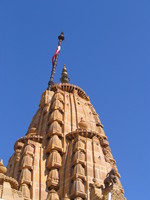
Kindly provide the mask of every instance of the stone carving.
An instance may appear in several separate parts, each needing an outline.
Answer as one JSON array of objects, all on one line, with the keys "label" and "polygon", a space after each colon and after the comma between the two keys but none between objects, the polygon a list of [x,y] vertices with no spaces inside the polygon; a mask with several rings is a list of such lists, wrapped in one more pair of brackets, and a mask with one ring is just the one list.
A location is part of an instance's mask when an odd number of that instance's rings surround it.
[{"label": "stone carving", "polygon": [[103,200],[102,188],[93,186],[91,189],[91,194],[90,195],[92,200]]},{"label": "stone carving", "polygon": [[81,120],[78,125],[79,125],[80,130],[81,129],[85,129],[85,131],[88,127],[88,123],[83,120],[83,118],[81,118]]},{"label": "stone carving", "polygon": [[98,139],[95,135],[92,139],[95,144],[96,142],[96,145],[99,145],[100,143],[99,139]]},{"label": "stone carving", "polygon": [[13,178],[5,175],[1,173],[0,174],[0,185],[5,182],[9,182],[10,184],[13,189],[18,189],[18,182]]},{"label": "stone carving", "polygon": [[48,131],[48,135],[50,138],[52,134],[62,135],[62,127],[59,122],[55,121],[51,123],[49,128]]},{"label": "stone carving", "polygon": [[56,191],[52,189],[53,190],[49,190],[51,191],[49,192],[47,200],[59,200],[59,197]]},{"label": "stone carving", "polygon": [[28,133],[27,134],[31,136],[34,135],[36,135],[36,130],[37,132],[36,127],[32,127],[28,129]]},{"label": "stone carving", "polygon": [[22,160],[21,168],[25,168],[32,169],[33,165],[33,158],[29,155],[25,155]]},{"label": "stone carving", "polygon": [[63,108],[64,106],[62,102],[58,100],[55,100],[52,105],[51,108],[52,110],[56,110],[57,109],[62,111],[63,113]]},{"label": "stone carving", "polygon": [[14,149],[20,149],[21,150],[24,145],[25,144],[19,141],[17,141],[14,146]]},{"label": "stone carving", "polygon": [[20,188],[20,192],[21,190],[24,198],[25,196],[25,200],[26,198],[29,199],[30,199],[30,194],[31,196],[29,186],[25,184],[22,184]]},{"label": "stone carving", "polygon": [[22,193],[19,191],[18,190],[18,182],[14,179],[10,177],[6,176],[2,174],[0,174],[0,199],[11,200],[24,200]]},{"label": "stone carving", "polygon": [[58,100],[62,102],[64,102],[64,98],[63,94],[59,91],[60,92],[56,92],[53,98],[53,101]]},{"label": "stone carving", "polygon": [[85,170],[85,141],[81,140],[81,136],[79,136],[75,139],[73,148],[72,150],[72,154],[74,151],[73,158],[72,157],[74,165],[73,167],[72,176],[71,178],[73,182],[72,184],[71,191],[70,195],[71,199],[84,199],[86,197],[85,190],[85,183],[86,179]]},{"label": "stone carving", "polygon": [[20,177],[20,181],[21,183],[25,183],[30,185],[31,183],[32,178],[31,177],[31,171],[25,168],[25,169],[22,170]]},{"label": "stone carving", "polygon": [[110,185],[111,183],[112,185],[117,182],[116,173],[115,169],[111,169],[111,170],[107,175],[105,180],[104,181],[105,188],[108,188]]},{"label": "stone carving", "polygon": [[76,151],[73,158],[73,162],[77,160],[77,159],[83,161],[85,161],[85,155],[84,151],[80,150],[78,151]]},{"label": "stone carving", "polygon": [[58,190],[59,184],[59,173],[58,169],[61,167],[62,163],[62,161],[61,154],[63,150],[62,145],[62,140],[61,140],[63,136],[62,131],[63,118],[64,106],[64,98],[63,94],[60,93],[60,90],[57,90],[57,91],[53,97],[51,107],[50,105],[50,110],[48,122],[49,127],[47,133],[47,138],[50,138],[46,147],[45,152],[45,153],[49,153],[46,166],[50,171],[46,181],[48,189],[56,189],[49,191],[48,199],[55,199],[59,198],[56,191],[55,190]]},{"label": "stone carving", "polygon": [[85,170],[83,166],[79,163],[77,163],[74,167],[73,171],[73,175],[76,175],[77,174],[85,176]]},{"label": "stone carving", "polygon": [[62,113],[58,110],[54,110],[51,114],[49,120],[49,124],[50,124],[54,121],[58,121],[58,122],[62,123],[63,119],[63,117]]},{"label": "stone carving", "polygon": [[7,170],[7,169],[3,164],[3,160],[1,160],[0,163],[0,173],[5,174],[6,174]]},{"label": "stone carving", "polygon": [[56,135],[53,135],[49,141],[48,144],[46,148],[46,152],[50,152],[52,149],[56,149],[61,150],[62,148],[62,142],[60,138]]},{"label": "stone carving", "polygon": [[74,150],[75,151],[81,149],[83,149],[84,151],[85,147],[85,142],[81,141],[83,140],[79,140],[75,143]]},{"label": "stone carving", "polygon": [[70,198],[69,198],[67,193],[65,193],[65,195],[63,199],[64,200],[70,200]]},{"label": "stone carving", "polygon": [[104,146],[103,150],[105,157],[106,162],[110,163],[112,166],[115,166],[116,162],[113,157],[111,153],[111,150],[109,146],[105,147]]},{"label": "stone carving", "polygon": [[48,188],[51,188],[49,189],[53,188],[57,188],[59,183],[59,173],[57,169],[54,169],[50,170],[47,180],[47,184]]},{"label": "stone carving", "polygon": [[111,150],[109,146],[104,148],[103,149],[104,155],[106,155],[108,157],[112,157]]},{"label": "stone carving", "polygon": [[21,150],[19,149],[15,149],[15,159],[17,163],[20,159]]},{"label": "stone carving", "polygon": [[[113,187],[112,188],[110,192],[111,192],[111,199],[114,200],[126,200],[126,198],[125,198],[123,193],[119,190]],[[108,200],[108,196],[109,190],[106,192],[104,192],[103,199],[104,200]]]},{"label": "stone carving", "polygon": [[42,95],[41,98],[40,105],[38,105],[42,108],[46,105],[50,103],[53,95],[53,92],[49,90],[45,90]]},{"label": "stone carving", "polygon": [[71,196],[75,198],[76,197],[80,197],[85,196],[85,186],[82,180],[83,179],[78,178],[73,182],[71,190]]},{"label": "stone carving", "polygon": [[[122,191],[122,187],[119,181],[119,176],[116,172],[115,175],[110,171],[107,175],[108,170],[116,166],[110,150],[109,144],[101,123],[96,112],[92,106],[87,95],[77,86],[69,84],[53,84],[50,92],[48,89],[43,93],[39,107],[29,127],[28,132],[25,137],[20,138],[16,143],[14,148],[15,152],[9,162],[8,167],[8,175],[19,180],[17,186],[13,186],[14,180],[10,182],[12,189],[19,187],[20,191],[24,196],[21,200],[41,200],[57,200],[62,199],[71,200],[75,199],[76,200],[101,200],[107,197],[107,192],[114,188],[121,192]],[[0,188],[2,182],[6,182],[4,177],[0,177]],[[121,199],[119,192],[117,196],[113,196],[116,198]],[[105,185],[106,188],[102,189],[101,185]],[[5,175],[0,173],[0,176]]]},{"label": "stone carving", "polygon": [[53,167],[60,168],[61,166],[62,159],[60,153],[59,155],[58,151],[55,150],[51,152],[47,160],[47,168],[50,169]]},{"label": "stone carving", "polygon": [[30,145],[26,145],[24,149],[24,154],[28,154],[32,156],[33,156],[34,152],[34,147],[33,147]]},{"label": "stone carving", "polygon": [[[22,155],[23,157],[20,168],[21,171],[19,179],[20,189],[21,192],[22,190],[22,193],[25,199],[29,199],[31,198],[31,194],[32,178],[33,161],[34,151],[34,146],[30,144],[30,142],[28,139],[25,143],[25,147],[24,147]],[[31,137],[36,135],[32,134],[37,129],[31,130],[32,128],[30,129],[31,131],[31,135],[32,135]],[[29,132],[28,137],[30,134]]]},{"label": "stone carving", "polygon": [[8,162],[7,169],[7,175],[11,177],[13,177],[14,165],[15,162],[16,164],[15,152],[10,158]]},{"label": "stone carving", "polygon": [[103,137],[101,140],[101,144],[104,148],[105,147],[109,146],[109,143],[106,137]]}]

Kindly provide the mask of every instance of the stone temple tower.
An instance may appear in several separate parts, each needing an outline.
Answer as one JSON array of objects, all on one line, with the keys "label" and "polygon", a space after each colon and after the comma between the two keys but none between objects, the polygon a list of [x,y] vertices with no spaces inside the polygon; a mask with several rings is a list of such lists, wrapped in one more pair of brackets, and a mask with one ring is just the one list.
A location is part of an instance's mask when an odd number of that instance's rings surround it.
[{"label": "stone temple tower", "polygon": [[50,89],[46,89],[41,96],[39,107],[30,124],[26,135],[17,140],[14,146],[14,152],[8,163],[7,170],[3,165],[2,160],[0,163],[0,199],[11,200],[95,200],[125,200],[124,191],[120,182],[120,175],[117,168],[116,163],[111,153],[108,140],[105,134],[99,117],[85,92],[78,86],[70,84],[66,67],[64,66],[61,78],[61,83],[57,84],[52,84]]}]

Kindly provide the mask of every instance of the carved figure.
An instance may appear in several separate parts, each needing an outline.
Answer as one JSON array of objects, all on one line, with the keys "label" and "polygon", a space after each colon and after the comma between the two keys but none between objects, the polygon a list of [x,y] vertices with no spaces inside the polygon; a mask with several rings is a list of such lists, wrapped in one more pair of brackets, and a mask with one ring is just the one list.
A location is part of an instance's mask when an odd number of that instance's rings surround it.
[{"label": "carved figure", "polygon": [[105,188],[109,187],[111,183],[113,185],[115,182],[116,184],[117,179],[116,178],[116,173],[115,169],[112,168],[111,170],[107,175],[105,181],[104,179]]}]

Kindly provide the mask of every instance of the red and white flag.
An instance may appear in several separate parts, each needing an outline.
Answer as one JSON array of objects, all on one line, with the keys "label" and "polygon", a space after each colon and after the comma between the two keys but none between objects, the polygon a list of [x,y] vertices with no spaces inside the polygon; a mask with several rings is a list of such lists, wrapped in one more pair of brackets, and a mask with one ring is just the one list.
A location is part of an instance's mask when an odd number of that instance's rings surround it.
[{"label": "red and white flag", "polygon": [[61,48],[61,46],[58,46],[54,55],[53,54],[52,63],[53,67],[54,65],[54,64],[56,57],[59,53]]}]

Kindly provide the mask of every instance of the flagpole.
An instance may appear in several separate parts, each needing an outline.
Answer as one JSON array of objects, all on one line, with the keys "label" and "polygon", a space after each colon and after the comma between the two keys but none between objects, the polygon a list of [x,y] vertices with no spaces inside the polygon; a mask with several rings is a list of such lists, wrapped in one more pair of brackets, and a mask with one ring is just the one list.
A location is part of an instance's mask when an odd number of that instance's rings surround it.
[{"label": "flagpole", "polygon": [[[57,61],[59,53],[57,54],[56,55],[54,62],[53,64],[52,62],[52,69],[51,73],[50,80],[48,83],[48,88],[46,89],[50,90],[52,85],[53,85],[53,79],[55,71],[55,69],[57,65]],[[58,37],[59,40],[58,45],[59,46],[61,46],[62,41],[64,40],[64,35],[62,31],[61,33]]]},{"label": "flagpole", "polygon": [[111,192],[109,192],[108,195],[108,200],[111,200]]}]

